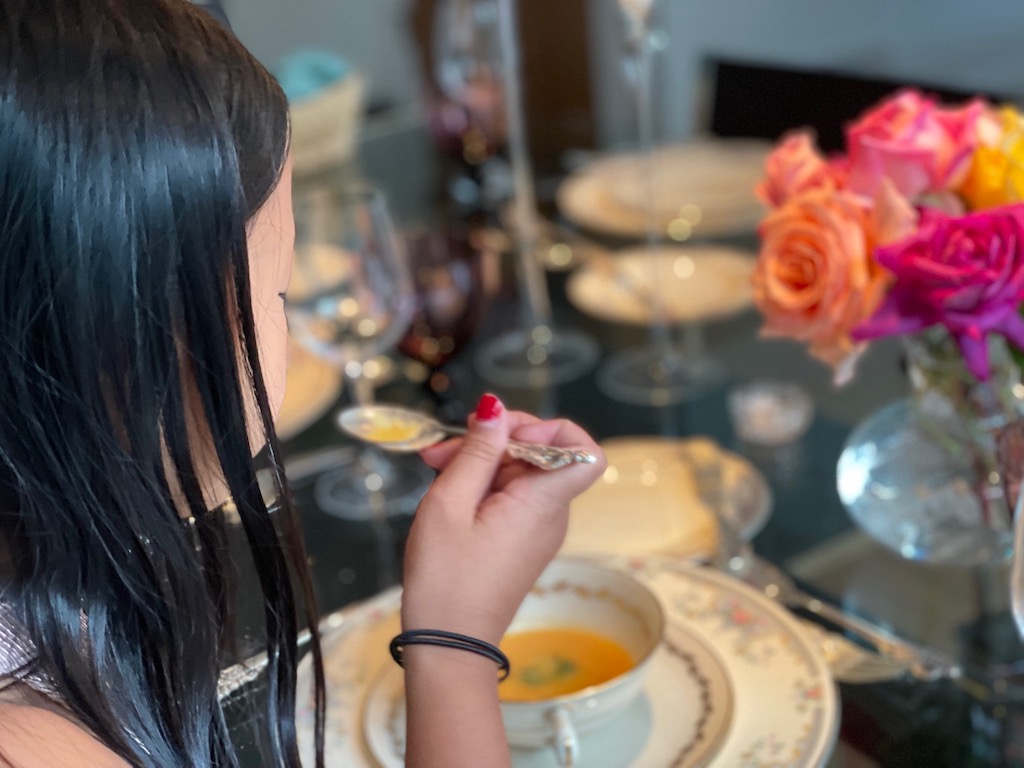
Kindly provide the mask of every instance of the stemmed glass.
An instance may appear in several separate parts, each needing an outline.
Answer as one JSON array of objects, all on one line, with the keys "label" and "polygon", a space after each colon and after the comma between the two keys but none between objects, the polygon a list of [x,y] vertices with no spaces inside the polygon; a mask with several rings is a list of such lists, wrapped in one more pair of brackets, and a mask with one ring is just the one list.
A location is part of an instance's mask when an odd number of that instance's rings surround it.
[{"label": "stemmed glass", "polygon": [[[394,228],[383,194],[369,186],[357,185],[341,189],[319,188],[296,197],[296,260],[286,306],[291,333],[304,346],[341,369],[351,398],[359,405],[373,404],[375,387],[366,370],[377,357],[393,348],[408,328],[414,309],[414,294],[405,252]],[[348,519],[371,519],[382,511],[390,515],[413,512],[430,479],[417,462],[400,463],[368,446],[359,446],[348,461],[321,476],[315,491],[318,503],[328,513]]]},{"label": "stemmed glass", "polygon": [[598,382],[603,391],[615,400],[645,405],[664,406],[701,394],[722,376],[720,366],[704,354],[703,330],[694,324],[684,330],[684,348],[680,351],[673,339],[660,286],[672,283],[671,268],[659,250],[663,239],[656,198],[656,175],[652,81],[654,56],[663,44],[650,25],[650,15],[656,0],[618,0],[626,22],[626,67],[636,112],[646,219],[646,235],[651,289],[647,294],[651,312],[650,337],[647,345],[638,349],[625,350],[609,359],[599,372]]},{"label": "stemmed glass", "polygon": [[508,197],[508,170],[499,154],[507,139],[504,86],[502,81],[500,49],[498,44],[496,9],[494,3],[474,0],[440,0],[435,10],[432,37],[432,57],[435,83],[439,93],[431,98],[429,124],[442,152],[456,163],[459,174],[450,182],[449,190],[455,201],[471,206],[492,207]]},{"label": "stemmed glass", "polygon": [[1017,422],[1009,427],[1003,437],[1003,441],[999,441],[1001,466],[1008,498],[1012,505],[1013,512],[1012,525],[1013,534],[1009,577],[1010,581],[1010,608],[1020,641],[1024,643],[1024,493],[1022,493],[1022,480],[1024,480],[1024,424]]},{"label": "stemmed glass", "polygon": [[482,319],[488,301],[485,272],[498,269],[498,265],[489,263],[496,254],[491,253],[485,231],[450,224],[438,227],[417,226],[406,231],[405,236],[417,302],[416,311],[409,329],[399,343],[399,352],[423,365],[428,371],[425,385],[441,416],[447,421],[464,421],[466,416],[462,402],[450,396],[454,381],[459,376],[450,366],[472,339]]},{"label": "stemmed glass", "polygon": [[503,119],[512,174],[512,191],[515,205],[513,234],[516,244],[519,292],[523,304],[520,327],[482,345],[476,353],[476,367],[482,377],[490,382],[518,387],[549,386],[580,377],[590,369],[597,355],[597,344],[582,334],[554,328],[545,273],[536,256],[539,237],[534,179],[530,165],[523,108],[515,0],[440,0],[435,21],[435,66],[437,83],[443,93],[465,105],[478,116],[488,113]]}]

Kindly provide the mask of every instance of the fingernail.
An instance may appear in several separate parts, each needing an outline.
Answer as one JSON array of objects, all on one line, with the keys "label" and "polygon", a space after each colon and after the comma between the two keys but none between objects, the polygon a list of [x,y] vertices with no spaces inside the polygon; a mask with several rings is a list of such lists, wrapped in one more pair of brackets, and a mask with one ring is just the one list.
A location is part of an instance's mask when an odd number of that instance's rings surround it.
[{"label": "fingernail", "polygon": [[476,418],[478,422],[490,422],[496,420],[500,415],[503,409],[501,401],[495,396],[491,394],[486,394],[481,397],[476,410]]}]

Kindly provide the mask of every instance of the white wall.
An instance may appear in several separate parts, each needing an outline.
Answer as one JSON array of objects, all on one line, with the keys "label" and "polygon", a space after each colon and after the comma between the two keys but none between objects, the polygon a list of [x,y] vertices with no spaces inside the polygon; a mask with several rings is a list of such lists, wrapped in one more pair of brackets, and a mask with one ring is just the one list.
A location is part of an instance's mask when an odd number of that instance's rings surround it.
[{"label": "white wall", "polygon": [[370,98],[375,101],[406,103],[417,101],[420,93],[418,67],[408,30],[407,11],[410,0],[222,0],[235,32],[261,62],[272,67],[285,55],[303,48],[313,48],[339,53],[369,77]]},{"label": "white wall", "polygon": [[[702,61],[713,55],[799,67],[837,69],[889,79],[912,79],[968,90],[982,90],[1024,97],[1024,2],[1014,0],[812,0],[660,0],[655,23],[669,34],[670,43],[659,76],[661,138],[686,137],[700,128]],[[592,55],[596,79],[600,135],[605,144],[628,142],[634,133],[616,53],[620,34],[615,0],[590,0]]]}]

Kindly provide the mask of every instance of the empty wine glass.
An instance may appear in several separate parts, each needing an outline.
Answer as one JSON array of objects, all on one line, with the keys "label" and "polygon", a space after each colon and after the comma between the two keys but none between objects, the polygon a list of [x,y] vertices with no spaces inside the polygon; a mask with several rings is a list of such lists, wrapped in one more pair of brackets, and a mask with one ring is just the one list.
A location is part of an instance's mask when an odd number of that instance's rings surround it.
[{"label": "empty wine glass", "polygon": [[[358,405],[370,405],[374,399],[374,385],[368,371],[378,356],[394,348],[408,327],[414,310],[414,295],[405,252],[395,232],[383,194],[369,186],[359,185],[341,189],[319,188],[296,198],[296,259],[286,305],[291,332],[301,344],[342,370],[351,399]],[[372,448],[363,445],[353,451],[352,460],[323,475],[317,482],[316,499],[325,512],[350,519],[369,519],[380,509],[389,514],[413,512],[429,480],[426,470],[415,463],[399,463]]]},{"label": "empty wine glass", "polygon": [[522,314],[519,327],[501,334],[480,347],[476,356],[477,371],[486,381],[507,386],[544,389],[579,378],[593,366],[598,356],[597,343],[583,333],[555,327],[545,274],[536,256],[538,242],[537,205],[525,123],[517,7],[515,0],[460,0],[494,8],[508,131],[509,160],[512,172],[513,208],[516,223],[512,233],[516,244],[518,275]]},{"label": "empty wine glass", "polygon": [[432,40],[432,60],[437,93],[428,101],[429,125],[442,152],[455,163],[455,173],[450,185],[450,192],[457,201],[468,205],[495,204],[509,196],[508,173],[499,154],[507,139],[507,131],[496,10],[493,0],[440,0],[435,10]]},{"label": "empty wine glass", "polygon": [[654,108],[652,93],[654,57],[665,43],[650,26],[650,15],[656,0],[618,0],[626,24],[625,65],[634,102],[641,159],[639,170],[641,174],[646,222],[646,242],[649,264],[650,337],[646,346],[622,351],[607,360],[598,374],[598,384],[608,396],[619,401],[644,405],[665,406],[704,394],[721,381],[724,372],[720,364],[705,353],[703,330],[699,324],[692,323],[684,328],[681,349],[674,339],[661,287],[671,282],[669,260],[662,258],[660,249],[663,233],[657,208]]},{"label": "empty wine glass", "polygon": [[497,255],[489,251],[485,231],[449,225],[445,227],[412,227],[405,235],[416,298],[416,308],[410,327],[399,343],[399,351],[426,367],[428,372],[425,384],[441,415],[452,421],[462,421],[466,415],[462,401],[450,397],[452,381],[456,376],[448,365],[465,349],[481,322],[488,301],[484,272],[498,270],[498,264],[485,264]]}]

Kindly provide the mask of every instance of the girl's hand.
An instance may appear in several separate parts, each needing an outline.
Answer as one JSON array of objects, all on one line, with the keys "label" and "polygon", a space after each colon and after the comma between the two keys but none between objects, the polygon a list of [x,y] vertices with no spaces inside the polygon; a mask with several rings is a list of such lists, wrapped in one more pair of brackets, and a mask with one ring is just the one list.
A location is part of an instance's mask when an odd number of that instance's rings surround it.
[{"label": "girl's hand", "polygon": [[[436,445],[421,452],[425,462],[441,472],[420,505],[408,539],[405,562],[402,629],[437,629],[462,633],[497,645],[522,601],[562,543],[567,528],[569,502],[601,476],[607,463],[594,441],[579,427],[565,420],[543,421],[526,414],[506,411],[498,398],[485,394],[469,424],[469,433],[463,438]],[[509,458],[504,450],[509,438],[589,451],[599,459],[595,464],[577,464],[549,472]]]}]

